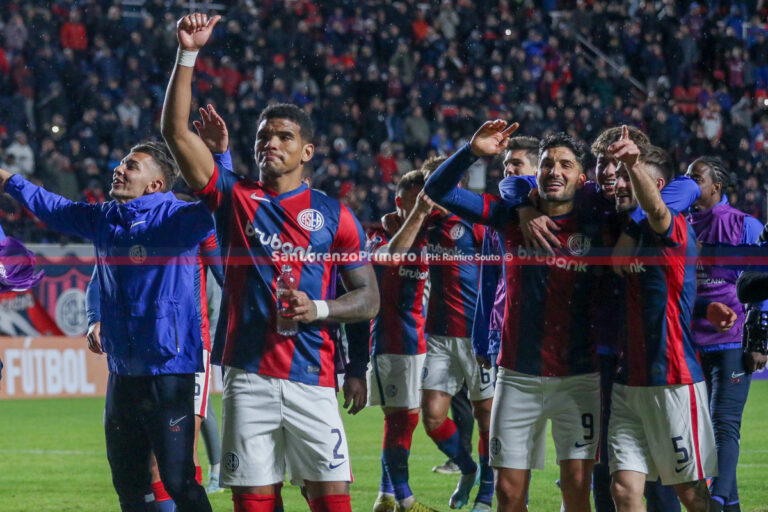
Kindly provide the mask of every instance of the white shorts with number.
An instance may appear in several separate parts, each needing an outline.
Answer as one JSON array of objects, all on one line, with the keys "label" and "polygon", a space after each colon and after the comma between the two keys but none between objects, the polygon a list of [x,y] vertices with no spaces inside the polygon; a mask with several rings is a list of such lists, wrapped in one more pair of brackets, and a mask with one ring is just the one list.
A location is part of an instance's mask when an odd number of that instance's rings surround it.
[{"label": "white shorts with number", "polygon": [[348,448],[334,388],[317,386],[264,376],[227,366],[225,370],[223,399],[221,485],[226,487],[268,485],[285,481],[286,464],[290,468],[293,482],[310,481],[351,481],[352,477]]},{"label": "white shorts with number", "polygon": [[213,370],[210,364],[210,351],[203,349],[203,360],[204,372],[195,372],[195,384],[194,407],[195,414],[205,419],[207,409],[210,389],[211,377]]},{"label": "white shorts with number", "polygon": [[500,367],[496,382],[496,389],[491,416],[489,452],[491,466],[523,470],[544,468],[547,425],[549,419],[552,423],[552,434],[556,450],[557,461],[572,459],[595,459],[600,437],[600,382],[598,373],[564,377],[541,377],[516,372]]},{"label": "white shorts with number", "polygon": [[655,481],[660,477],[665,486],[695,481],[717,476],[717,458],[714,435],[708,407],[706,386],[704,382],[687,385],[639,387],[614,384],[613,388],[608,437],[608,445],[611,473],[621,470],[629,470],[647,474],[648,481]]},{"label": "white shorts with number", "polygon": [[482,368],[476,361],[472,347],[470,338],[436,336],[430,335],[427,339],[427,353],[424,365],[421,387],[425,390],[433,390],[442,391],[453,396],[460,390],[465,382],[469,391],[469,397],[471,401],[479,401],[493,397],[494,391],[490,371]]},{"label": "white shorts with number", "polygon": [[393,407],[413,409],[420,407],[421,399],[421,378],[426,354],[412,355],[382,354],[372,356],[367,373],[367,384],[368,394],[367,405],[372,406]]}]

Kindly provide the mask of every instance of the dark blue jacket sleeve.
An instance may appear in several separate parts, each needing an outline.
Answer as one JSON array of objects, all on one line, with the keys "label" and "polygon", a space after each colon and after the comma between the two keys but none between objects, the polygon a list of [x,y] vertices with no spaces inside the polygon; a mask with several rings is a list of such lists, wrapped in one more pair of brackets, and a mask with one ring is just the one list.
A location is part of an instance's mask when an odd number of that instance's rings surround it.
[{"label": "dark blue jacket sleeve", "polygon": [[479,194],[459,187],[462,176],[477,158],[470,152],[469,143],[465,145],[450,157],[431,174],[425,185],[425,193],[433,200],[453,213],[473,223],[487,224],[497,228],[501,227],[508,216],[509,207],[497,197],[487,194]]},{"label": "dark blue jacket sleeve", "polygon": [[[668,183],[661,191],[661,196],[665,203],[669,208],[679,212],[686,212],[701,195],[701,189],[695,181],[686,176],[679,176]],[[629,215],[638,224],[644,220],[647,216],[643,209],[639,207]]]},{"label": "dark blue jacket sleeve", "polygon": [[[494,307],[496,291],[500,274],[501,262],[490,261],[485,258],[481,261],[480,270],[480,288],[477,299],[471,339],[475,356],[487,358],[489,345],[489,328],[491,313]],[[486,231],[483,241],[481,252],[483,257],[495,255],[495,250],[492,238],[496,236],[495,232]]]},{"label": "dark blue jacket sleeve", "polygon": [[345,371],[345,376],[362,379],[366,378],[367,367],[369,360],[369,345],[370,323],[366,322],[350,323],[345,324],[344,327],[347,339],[349,361],[346,366]]},{"label": "dark blue jacket sleeve", "polygon": [[86,305],[86,310],[89,326],[101,320],[100,315],[100,284],[96,264],[93,270],[91,279],[88,284],[86,290],[86,295],[85,299]]},{"label": "dark blue jacket sleeve", "polygon": [[14,175],[6,182],[5,191],[7,193],[50,227],[55,230],[89,239],[95,239],[97,220],[101,206],[78,202],[76,203],[33,184],[18,175]]}]

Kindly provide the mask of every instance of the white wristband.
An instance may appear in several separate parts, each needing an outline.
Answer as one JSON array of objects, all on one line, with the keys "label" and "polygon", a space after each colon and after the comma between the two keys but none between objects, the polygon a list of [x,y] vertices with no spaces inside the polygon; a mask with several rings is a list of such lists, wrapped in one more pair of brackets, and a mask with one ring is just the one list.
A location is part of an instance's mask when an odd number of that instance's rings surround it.
[{"label": "white wristband", "polygon": [[317,310],[317,316],[316,320],[323,320],[329,317],[329,307],[327,301],[321,300],[313,300]]},{"label": "white wristband", "polygon": [[190,67],[194,67],[197,56],[199,52],[195,51],[184,50],[179,48],[177,52],[177,62],[179,66]]}]

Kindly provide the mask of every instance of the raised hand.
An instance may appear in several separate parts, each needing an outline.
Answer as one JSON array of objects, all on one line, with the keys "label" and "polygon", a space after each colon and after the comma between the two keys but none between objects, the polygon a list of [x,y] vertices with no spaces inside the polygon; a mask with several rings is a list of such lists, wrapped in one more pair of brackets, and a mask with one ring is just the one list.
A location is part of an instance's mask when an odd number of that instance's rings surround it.
[{"label": "raised hand", "polygon": [[640,154],[640,150],[636,143],[629,138],[629,132],[627,126],[623,124],[621,138],[616,142],[612,144],[608,147],[608,152],[621,163],[625,165],[630,172],[636,163]]},{"label": "raised hand", "polygon": [[207,108],[200,108],[199,111],[201,116],[201,120],[194,120],[193,124],[198,134],[208,148],[213,153],[224,153],[228,147],[228,131],[225,123],[223,119],[215,110],[213,106],[209,104]]},{"label": "raised hand", "polygon": [[485,122],[473,136],[470,142],[470,151],[477,157],[496,156],[506,149],[509,137],[519,127],[518,123],[509,124],[505,121],[501,119]]},{"label": "raised hand", "polygon": [[416,210],[423,214],[429,214],[435,209],[436,205],[426,194],[423,189],[418,195],[416,200],[415,207]]},{"label": "raised hand", "polygon": [[204,46],[210,37],[213,29],[221,18],[220,14],[209,18],[207,14],[193,13],[179,19],[177,23],[177,39],[182,50],[197,51]]}]

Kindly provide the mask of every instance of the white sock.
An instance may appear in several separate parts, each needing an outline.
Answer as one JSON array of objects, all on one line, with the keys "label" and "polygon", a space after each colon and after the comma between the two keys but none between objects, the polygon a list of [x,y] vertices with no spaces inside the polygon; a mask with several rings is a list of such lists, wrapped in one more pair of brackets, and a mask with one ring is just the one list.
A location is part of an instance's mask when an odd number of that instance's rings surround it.
[{"label": "white sock", "polygon": [[214,475],[218,475],[220,472],[220,464],[218,463],[216,464],[211,464],[209,467],[209,478]]},{"label": "white sock", "polygon": [[402,500],[398,500],[399,505],[403,508],[407,508],[408,507],[415,501],[415,497],[412,495]]}]

